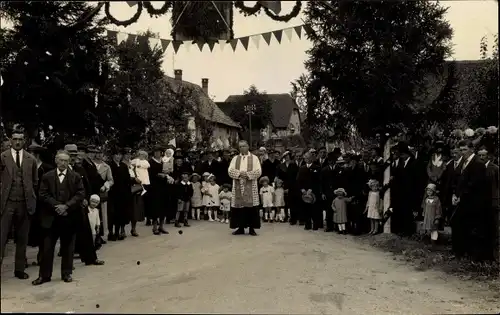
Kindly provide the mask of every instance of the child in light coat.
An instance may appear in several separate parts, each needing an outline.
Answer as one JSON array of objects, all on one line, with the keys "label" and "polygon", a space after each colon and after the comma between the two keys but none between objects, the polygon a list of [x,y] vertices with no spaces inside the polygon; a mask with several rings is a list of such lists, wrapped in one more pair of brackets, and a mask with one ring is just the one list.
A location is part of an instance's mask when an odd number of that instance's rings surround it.
[{"label": "child in light coat", "polygon": [[99,235],[100,227],[100,220],[99,211],[98,207],[100,203],[100,198],[98,195],[94,194],[90,196],[89,203],[87,208],[88,212],[88,217],[91,231],[94,242],[96,242],[97,236]]}]

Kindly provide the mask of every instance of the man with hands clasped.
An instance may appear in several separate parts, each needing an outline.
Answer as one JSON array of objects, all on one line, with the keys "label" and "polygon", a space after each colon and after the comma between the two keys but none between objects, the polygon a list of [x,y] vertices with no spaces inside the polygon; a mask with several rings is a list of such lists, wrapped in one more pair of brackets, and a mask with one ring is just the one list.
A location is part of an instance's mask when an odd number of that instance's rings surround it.
[{"label": "man with hands clasped", "polygon": [[68,152],[64,151],[58,151],[55,161],[57,168],[44,174],[41,181],[39,192],[39,198],[42,203],[40,217],[43,238],[42,245],[42,252],[39,273],[39,277],[33,281],[33,285],[39,285],[51,281],[55,248],[58,239],[60,239],[60,249],[62,258],[61,265],[61,277],[64,282],[72,282],[73,258],[75,236],[81,212],[81,204],[85,197],[85,189],[80,175],[69,169],[70,156]]}]

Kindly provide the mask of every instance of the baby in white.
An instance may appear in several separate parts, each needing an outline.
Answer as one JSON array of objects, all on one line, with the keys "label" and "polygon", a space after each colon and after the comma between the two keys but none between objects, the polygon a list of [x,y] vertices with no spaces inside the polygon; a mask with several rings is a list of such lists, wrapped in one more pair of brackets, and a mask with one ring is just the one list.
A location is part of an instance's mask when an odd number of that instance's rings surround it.
[{"label": "baby in white", "polygon": [[100,202],[100,197],[95,194],[90,196],[90,198],[88,208],[88,215],[91,231],[92,231],[93,239],[94,240],[96,239],[96,235],[98,235],[100,227],[100,222],[99,209],[96,207],[98,206]]}]

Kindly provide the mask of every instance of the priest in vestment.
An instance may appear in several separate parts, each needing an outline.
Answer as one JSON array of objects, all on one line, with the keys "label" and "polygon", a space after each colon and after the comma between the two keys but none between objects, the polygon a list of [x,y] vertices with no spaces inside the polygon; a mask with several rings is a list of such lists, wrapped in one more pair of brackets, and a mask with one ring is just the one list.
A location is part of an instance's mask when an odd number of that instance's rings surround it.
[{"label": "priest in vestment", "polygon": [[259,205],[258,180],[262,174],[261,165],[258,157],[249,152],[249,144],[245,141],[239,141],[239,154],[232,158],[228,171],[229,176],[233,179],[230,219],[230,228],[235,230],[232,235],[240,235],[245,233],[245,228],[249,227],[249,234],[255,236],[256,234],[255,229],[260,229],[260,220],[258,207]]}]

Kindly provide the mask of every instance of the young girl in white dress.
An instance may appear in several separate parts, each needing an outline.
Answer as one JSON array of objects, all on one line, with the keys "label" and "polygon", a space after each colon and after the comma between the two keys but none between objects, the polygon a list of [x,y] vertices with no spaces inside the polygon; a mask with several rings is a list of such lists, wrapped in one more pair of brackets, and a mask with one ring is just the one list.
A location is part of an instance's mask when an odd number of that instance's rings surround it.
[{"label": "young girl in white dress", "polygon": [[277,218],[280,222],[284,222],[285,216],[285,207],[284,194],[283,181],[279,179],[277,179],[275,183],[276,187],[274,193],[274,205],[276,209],[277,213]]},{"label": "young girl in white dress", "polygon": [[208,217],[210,222],[219,221],[217,216],[219,207],[220,207],[220,202],[219,195],[220,187],[215,181],[215,175],[211,174],[208,178],[207,193],[208,198],[207,201],[206,206],[208,210]]},{"label": "young girl in white dress", "polygon": [[436,185],[432,183],[429,183],[426,188],[426,196],[423,202],[422,209],[423,207],[424,219],[423,228],[426,233],[430,233],[431,239],[434,242],[438,240],[440,220],[442,219],[442,208],[441,203],[439,198],[436,194]]},{"label": "young girl in white dress", "polygon": [[202,200],[203,216],[202,220],[208,220],[208,210],[207,205],[209,201],[210,198],[208,192],[208,187],[209,183],[208,181],[211,174],[205,171],[202,175],[201,190],[202,196]]},{"label": "young girl in white dress", "polygon": [[229,184],[223,184],[222,189],[224,189],[220,192],[219,196],[220,202],[220,209],[222,213],[222,216],[221,223],[229,223],[229,216],[231,200],[232,196],[231,189],[231,185]]},{"label": "young girl in white dress", "polygon": [[380,183],[376,180],[372,179],[367,183],[370,189],[367,202],[365,209],[365,213],[367,213],[367,217],[370,221],[371,229],[369,233],[371,235],[376,235],[379,231],[380,220],[382,219],[381,213],[383,205],[380,194]]},{"label": "young girl in white dress", "polygon": [[150,165],[148,161],[148,153],[142,150],[138,152],[138,157],[134,159],[131,161],[131,165],[135,168],[135,172],[137,177],[141,182],[142,185],[145,186],[150,185],[150,181],[149,177],[148,170],[150,167]]},{"label": "young girl in white dress", "polygon": [[260,178],[259,182],[261,186],[259,193],[261,198],[262,206],[264,210],[264,221],[267,222],[268,220],[272,223],[274,220],[275,215],[274,204],[274,189],[269,183],[269,179],[266,175]]},{"label": "young girl in white dress", "polygon": [[191,181],[193,189],[193,195],[191,199],[191,208],[192,206],[191,213],[192,219],[196,220],[200,220],[201,218],[201,209],[203,205],[200,179],[200,175],[196,173],[193,173],[191,177]]}]

